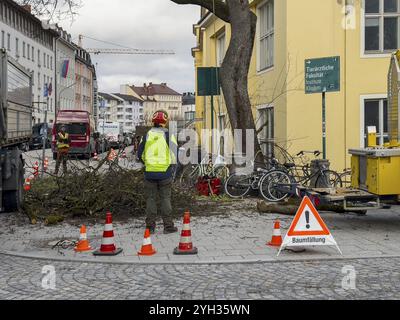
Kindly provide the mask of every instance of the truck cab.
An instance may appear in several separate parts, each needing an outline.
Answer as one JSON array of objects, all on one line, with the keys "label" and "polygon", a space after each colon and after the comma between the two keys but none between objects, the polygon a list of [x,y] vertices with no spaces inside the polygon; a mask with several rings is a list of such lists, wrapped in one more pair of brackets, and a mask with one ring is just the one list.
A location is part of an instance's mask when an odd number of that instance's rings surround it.
[{"label": "truck cab", "polygon": [[5,211],[10,212],[19,210],[23,203],[23,194],[24,168],[25,163],[21,146],[29,143],[32,135],[32,74],[29,72],[16,61],[7,55],[6,50],[2,49],[0,51],[0,211]]}]

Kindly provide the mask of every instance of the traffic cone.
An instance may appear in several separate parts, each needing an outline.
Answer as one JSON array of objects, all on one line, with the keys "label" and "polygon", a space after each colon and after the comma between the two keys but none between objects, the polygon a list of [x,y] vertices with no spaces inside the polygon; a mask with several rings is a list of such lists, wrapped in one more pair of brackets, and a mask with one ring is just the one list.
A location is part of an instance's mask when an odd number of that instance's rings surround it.
[{"label": "traffic cone", "polygon": [[183,227],[182,229],[180,242],[178,247],[175,248],[173,253],[176,255],[194,255],[198,253],[198,248],[194,247],[191,239],[190,218],[190,214],[187,210],[184,215],[183,222]]},{"label": "traffic cone", "polygon": [[98,155],[95,151],[93,159],[94,161],[98,161],[99,159],[98,160]]},{"label": "traffic cone", "polygon": [[28,178],[26,179],[25,180],[24,189],[25,191],[29,191],[31,190],[31,186],[30,181],[32,179]]},{"label": "traffic cone", "polygon": [[116,247],[114,243],[114,235],[112,221],[112,216],[110,212],[107,212],[106,216],[106,220],[103,234],[102,243],[100,249],[92,253],[96,256],[114,256],[122,252],[122,248],[116,248]]},{"label": "traffic cone", "polygon": [[114,161],[117,155],[114,149],[111,149],[110,154],[109,152],[108,160],[110,161]]},{"label": "traffic cone", "polygon": [[145,231],[143,243],[141,250],[138,253],[139,256],[150,256],[155,254],[156,252],[157,251],[153,248],[151,240],[150,231],[151,230],[147,229]]},{"label": "traffic cone", "polygon": [[280,247],[282,244],[282,238],[280,228],[280,221],[278,220],[276,220],[274,226],[273,234],[272,237],[271,241],[266,244],[270,246]]},{"label": "traffic cone", "polygon": [[48,166],[49,161],[47,157],[46,157],[44,161],[44,171],[47,172]]},{"label": "traffic cone", "polygon": [[92,249],[87,239],[86,226],[84,225],[83,224],[80,230],[80,236],[79,241],[77,245],[74,250],[77,252],[83,252],[92,250]]},{"label": "traffic cone", "polygon": [[36,161],[33,167],[34,171],[33,175],[36,177],[39,175],[39,163]]}]

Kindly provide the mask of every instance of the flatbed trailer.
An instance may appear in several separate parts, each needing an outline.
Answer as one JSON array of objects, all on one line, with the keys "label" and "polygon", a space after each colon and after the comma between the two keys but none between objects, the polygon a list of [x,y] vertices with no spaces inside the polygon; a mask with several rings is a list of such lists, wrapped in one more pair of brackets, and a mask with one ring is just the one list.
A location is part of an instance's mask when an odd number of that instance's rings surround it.
[{"label": "flatbed trailer", "polygon": [[338,206],[343,207],[344,211],[364,211],[374,209],[380,209],[384,208],[380,200],[379,196],[360,189],[350,188],[309,188],[302,186],[297,186],[297,195],[302,197],[307,196],[312,200],[315,205],[320,206]]}]

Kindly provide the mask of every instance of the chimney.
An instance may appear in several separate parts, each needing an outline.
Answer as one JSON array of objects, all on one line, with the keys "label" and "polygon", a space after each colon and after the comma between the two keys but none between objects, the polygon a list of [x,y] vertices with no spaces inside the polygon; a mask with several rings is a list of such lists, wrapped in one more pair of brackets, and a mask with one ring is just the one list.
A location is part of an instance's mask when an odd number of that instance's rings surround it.
[{"label": "chimney", "polygon": [[31,9],[31,5],[22,5],[21,7],[25,10],[29,12],[30,14],[32,10]]}]

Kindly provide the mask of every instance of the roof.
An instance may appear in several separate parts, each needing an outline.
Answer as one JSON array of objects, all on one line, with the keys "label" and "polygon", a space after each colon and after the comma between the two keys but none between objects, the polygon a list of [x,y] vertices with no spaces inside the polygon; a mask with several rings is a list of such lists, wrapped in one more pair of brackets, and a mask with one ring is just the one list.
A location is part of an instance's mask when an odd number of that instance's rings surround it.
[{"label": "roof", "polygon": [[102,97],[103,99],[108,100],[112,100],[117,101],[119,100],[115,97],[111,95],[106,93],[98,92],[98,95]]},{"label": "roof", "polygon": [[117,96],[126,101],[133,102],[142,102],[144,101],[134,96],[130,95],[115,93],[112,94],[116,96]]},{"label": "roof", "polygon": [[56,123],[76,123],[85,122],[85,123],[89,121],[89,114],[87,111],[75,110],[60,110],[57,115],[56,119]]},{"label": "roof", "polygon": [[21,5],[20,5],[16,2],[12,0],[4,0],[4,2],[5,2],[12,6],[16,10],[33,21],[35,23],[41,26],[42,30],[45,32],[51,33],[53,36],[54,37],[58,36],[58,32],[50,28],[48,29],[44,29],[42,23],[42,21],[29,11]]},{"label": "roof", "polygon": [[133,85],[129,87],[135,92],[135,93],[141,96],[145,96],[164,95],[178,95],[180,96],[181,94],[177,92],[169,87],[168,87],[166,83],[157,84],[149,83],[148,85],[146,84],[145,83],[143,87],[137,87]]}]

